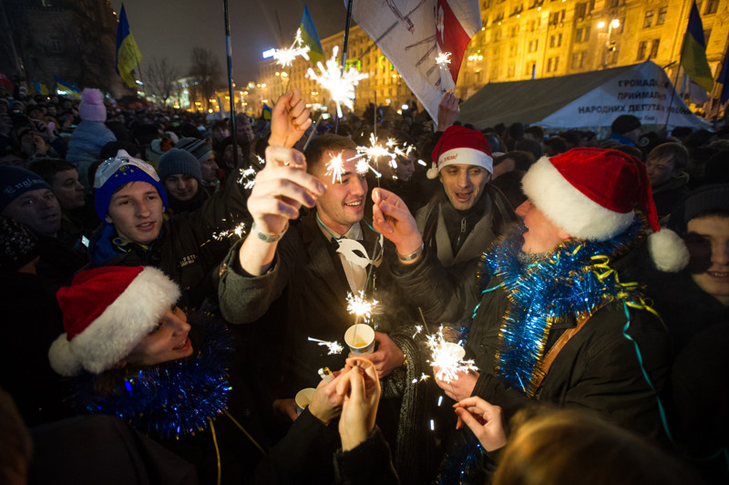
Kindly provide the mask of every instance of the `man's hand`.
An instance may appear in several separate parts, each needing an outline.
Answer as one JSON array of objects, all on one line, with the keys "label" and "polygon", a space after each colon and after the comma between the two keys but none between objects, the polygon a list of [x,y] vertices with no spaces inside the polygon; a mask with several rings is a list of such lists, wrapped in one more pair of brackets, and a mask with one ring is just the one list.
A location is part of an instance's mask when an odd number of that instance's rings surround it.
[{"label": "man's hand", "polygon": [[337,386],[337,391],[344,399],[339,426],[339,431],[344,452],[353,449],[365,440],[374,427],[381,390],[377,373],[372,363],[363,358],[348,358],[347,365],[351,368]]},{"label": "man's hand", "polygon": [[[468,397],[472,394],[479,376],[480,374],[474,371],[470,372],[462,372],[457,373],[457,378],[448,383],[435,378],[436,383],[446,394],[449,397],[455,401],[459,401]],[[437,368],[434,368],[434,373],[437,373]]]},{"label": "man's hand", "polygon": [[274,414],[278,415],[278,416],[290,419],[291,421],[295,421],[298,417],[296,404],[293,398],[287,399],[277,399],[273,401],[273,408]]},{"label": "man's hand", "polygon": [[298,218],[300,206],[314,207],[316,198],[324,193],[324,185],[315,177],[305,172],[306,165],[303,154],[295,150],[286,148],[269,146],[266,150],[267,166],[257,174],[256,181],[248,201],[248,209],[259,230],[267,234],[278,234],[284,229],[289,219]]},{"label": "man's hand", "polygon": [[410,255],[419,249],[422,244],[422,238],[418,231],[416,222],[406,205],[398,196],[387,190],[380,188],[376,188],[372,191],[373,207],[373,228],[395,244],[398,254],[402,256]]},{"label": "man's hand", "polygon": [[455,405],[455,411],[458,416],[458,420],[456,428],[459,429],[465,424],[472,430],[479,441],[486,451],[494,451],[506,445],[507,439],[502,418],[502,410],[499,406],[495,406],[478,397],[471,397],[462,400]]},{"label": "man's hand", "polygon": [[[326,187],[315,177],[305,172],[306,164],[302,153],[290,148],[269,146],[266,150],[266,167],[257,174],[255,184],[247,203],[248,210],[254,221],[256,232],[271,236],[280,234],[286,229],[289,219],[298,218],[300,206],[314,207],[316,199],[324,193]],[[242,269],[250,275],[255,276],[263,275],[271,267],[278,243],[266,241],[258,235],[251,233],[245,240],[239,252],[239,261]]]},{"label": "man's hand", "polygon": [[[371,361],[380,377],[384,377],[391,373],[394,369],[402,365],[405,360],[405,356],[401,350],[391,339],[387,334],[379,332],[375,332],[375,340],[379,342],[378,350],[366,356],[367,359]],[[353,357],[352,353],[349,357]]]},{"label": "man's hand", "polygon": [[341,414],[344,397],[338,393],[337,387],[342,380],[347,378],[348,369],[346,368],[334,373],[336,377],[329,383],[322,380],[317,387],[309,407],[310,412],[325,425],[327,425]]},{"label": "man's hand", "polygon": [[278,100],[272,111],[271,128],[271,134],[269,138],[269,146],[293,147],[296,143],[304,134],[307,128],[311,125],[310,112],[306,107],[306,103],[301,97],[299,90],[295,88],[282,95]]},{"label": "man's hand", "polygon": [[439,106],[437,119],[438,117],[437,131],[445,131],[446,129],[454,124],[458,117],[460,112],[460,108],[458,102],[458,98],[456,98],[453,91],[449,90],[444,94]]}]

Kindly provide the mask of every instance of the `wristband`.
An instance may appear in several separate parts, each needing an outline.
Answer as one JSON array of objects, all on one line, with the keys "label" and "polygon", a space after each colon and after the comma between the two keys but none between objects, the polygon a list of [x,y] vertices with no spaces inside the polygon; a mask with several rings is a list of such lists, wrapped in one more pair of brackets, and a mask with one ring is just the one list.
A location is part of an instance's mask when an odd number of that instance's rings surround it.
[{"label": "wristband", "polygon": [[254,221],[251,228],[251,233],[253,234],[260,240],[267,243],[274,243],[279,241],[283,237],[289,227],[288,220],[286,225],[280,233],[276,235],[272,235],[261,232]]},{"label": "wristband", "polygon": [[399,254],[398,253],[398,258],[401,262],[406,263],[412,262],[413,261],[417,259],[422,253],[424,249],[424,244],[422,241],[421,244],[419,248],[411,254],[403,256]]}]

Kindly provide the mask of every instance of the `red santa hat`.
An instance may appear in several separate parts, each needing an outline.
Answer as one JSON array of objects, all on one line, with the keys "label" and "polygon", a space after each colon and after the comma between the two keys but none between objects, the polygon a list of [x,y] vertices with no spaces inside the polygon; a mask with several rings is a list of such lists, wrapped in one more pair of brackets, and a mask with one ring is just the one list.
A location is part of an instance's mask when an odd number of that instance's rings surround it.
[{"label": "red santa hat", "polygon": [[453,125],[447,128],[437,143],[432,153],[433,164],[426,174],[429,179],[437,178],[441,169],[448,165],[455,164],[474,165],[484,167],[489,173],[493,174],[493,160],[490,146],[484,135],[479,131]]},{"label": "red santa hat", "polygon": [[660,228],[645,164],[636,158],[620,151],[594,148],[575,148],[551,158],[542,157],[528,171],[522,179],[523,190],[532,203],[554,223],[573,237],[590,240],[605,241],[625,231],[635,219],[634,207],[638,206],[644,210],[653,233],[649,236],[648,249],[657,267],[663,271],[680,271],[688,262],[688,253],[681,239],[671,230]]},{"label": "red santa hat", "polygon": [[103,267],[79,272],[74,278],[70,287],[62,287],[56,294],[62,313],[65,331],[50,347],[49,356],[51,367],[60,375],[71,376],[80,372],[82,368],[89,372],[97,374],[109,369],[127,356],[141,340],[153,330],[166,312],[180,298],[180,291],[177,285],[155,267]]}]

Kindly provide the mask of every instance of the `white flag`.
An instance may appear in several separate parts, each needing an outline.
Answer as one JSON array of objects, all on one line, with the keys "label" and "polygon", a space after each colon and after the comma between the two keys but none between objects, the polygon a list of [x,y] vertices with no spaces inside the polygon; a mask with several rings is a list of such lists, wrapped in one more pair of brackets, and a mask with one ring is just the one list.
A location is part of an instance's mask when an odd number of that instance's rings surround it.
[{"label": "white flag", "polygon": [[[482,26],[478,0],[353,0],[352,18],[373,40],[403,78],[433,119],[437,120],[438,107],[444,92],[455,86],[466,47],[471,38]],[[450,64],[438,64],[435,59],[442,54],[450,54]]]}]

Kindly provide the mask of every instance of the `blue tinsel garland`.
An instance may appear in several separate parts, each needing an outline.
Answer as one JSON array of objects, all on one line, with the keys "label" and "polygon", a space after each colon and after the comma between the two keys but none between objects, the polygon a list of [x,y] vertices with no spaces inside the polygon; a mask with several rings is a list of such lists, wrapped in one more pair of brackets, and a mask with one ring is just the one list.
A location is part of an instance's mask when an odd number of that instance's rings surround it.
[{"label": "blue tinsel garland", "polygon": [[228,384],[228,369],[233,343],[229,332],[223,324],[210,320],[199,323],[203,328],[203,342],[192,341],[197,355],[188,358],[169,362],[141,370],[125,378],[115,389],[112,395],[102,397],[95,390],[97,375],[86,373],[73,380],[74,392],[70,399],[81,413],[115,415],[139,431],[164,438],[179,437],[205,429],[208,425],[208,418],[213,418],[225,410],[231,388]]},{"label": "blue tinsel garland", "polygon": [[[618,281],[617,273],[608,266],[610,262],[635,247],[645,234],[644,223],[639,216],[627,231],[607,241],[567,240],[546,258],[536,263],[525,265],[518,260],[523,240],[521,233],[514,234],[485,254],[478,273],[496,275],[501,279],[503,288],[508,293],[509,307],[503,319],[500,334],[500,350],[497,356],[497,376],[531,397],[535,391],[534,382],[552,324],[567,319],[587,318],[603,305],[620,300],[637,300],[643,293],[637,284],[625,284]],[[481,292],[487,292],[487,278],[481,278]]]}]

